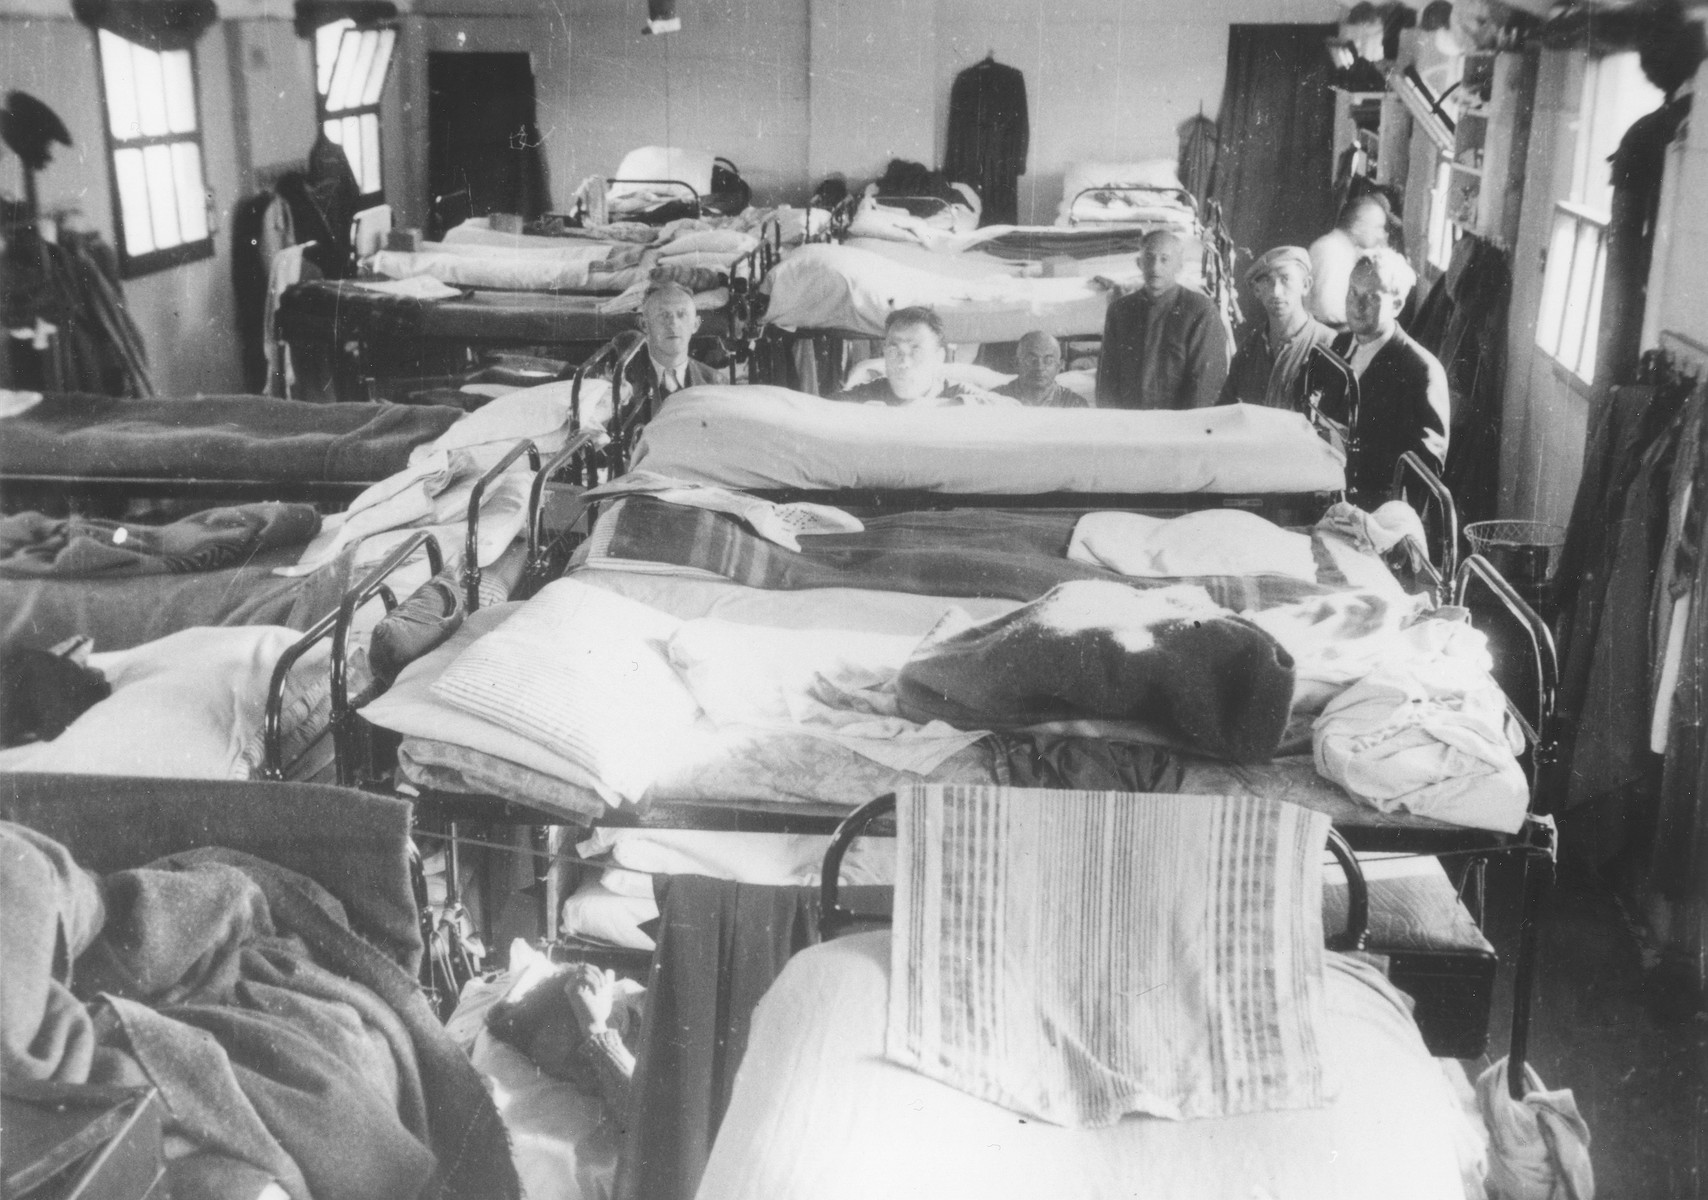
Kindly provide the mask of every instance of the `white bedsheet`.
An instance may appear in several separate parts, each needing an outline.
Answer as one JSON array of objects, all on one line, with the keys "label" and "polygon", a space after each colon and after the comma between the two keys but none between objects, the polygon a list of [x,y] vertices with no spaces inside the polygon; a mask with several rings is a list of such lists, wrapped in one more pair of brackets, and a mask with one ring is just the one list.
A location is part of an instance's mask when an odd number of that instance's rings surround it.
[{"label": "white bedsheet", "polygon": [[1244,404],[1189,411],[964,407],[916,408],[848,404],[769,386],[707,385],[677,392],[645,429],[632,464],[674,479],[741,489],[919,489],[953,493],[1020,495],[1050,493],[1305,493],[1344,488],[1344,459],[1298,414]]},{"label": "white bedsheet", "polygon": [[446,284],[464,287],[527,291],[584,291],[596,283],[600,290],[617,291],[629,284],[627,277],[612,285],[619,275],[592,275],[586,259],[568,259],[528,252],[508,253],[500,250],[488,255],[426,250],[415,252],[381,250],[364,262],[369,269],[394,279],[406,279],[425,275]]},{"label": "white bedsheet", "polygon": [[1101,333],[1109,294],[1083,278],[1021,278],[1004,275],[982,279],[961,278],[898,263],[881,254],[847,246],[810,243],[791,253],[773,272],[769,282],[771,297],[765,320],[787,329],[837,329],[873,337],[882,336],[884,319],[893,308],[927,305],[939,312],[950,343],[1013,342],[1033,329],[1059,336],[1080,336]]},{"label": "white bedsheet", "polygon": [[1474,1173],[1479,1137],[1439,1065],[1429,1057],[1401,999],[1369,969],[1332,955],[1325,983],[1328,1066],[1342,1083],[1338,1099],[1327,1109],[1180,1122],[1133,1117],[1105,1130],[1070,1130],[1028,1120],[884,1060],[890,936],[880,933],[848,937],[809,949],[793,958],[758,1007],[728,1110],[697,1193],[699,1200],[902,1200],[997,1200],[1050,1197],[1192,1200],[1464,1200],[1463,1171]]}]

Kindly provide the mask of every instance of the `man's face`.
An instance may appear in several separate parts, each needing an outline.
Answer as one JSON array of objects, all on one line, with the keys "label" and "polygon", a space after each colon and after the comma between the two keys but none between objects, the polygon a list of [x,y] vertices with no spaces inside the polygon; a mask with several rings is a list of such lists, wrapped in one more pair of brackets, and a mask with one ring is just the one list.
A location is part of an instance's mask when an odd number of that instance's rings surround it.
[{"label": "man's face", "polygon": [[1027,387],[1041,392],[1046,391],[1053,385],[1061,368],[1061,351],[1053,339],[1023,339],[1017,350],[1016,363],[1020,381]]},{"label": "man's face", "polygon": [[1383,290],[1378,273],[1367,265],[1361,264],[1353,270],[1348,289],[1346,308],[1348,326],[1355,336],[1363,340],[1372,340],[1391,332],[1395,325],[1402,302],[1400,297]]},{"label": "man's face", "polygon": [[1357,247],[1363,250],[1369,250],[1387,244],[1387,215],[1376,205],[1365,205],[1357,210],[1351,227],[1348,231],[1348,235]]},{"label": "man's face", "polygon": [[655,360],[668,365],[678,364],[687,359],[690,341],[699,324],[698,312],[688,297],[673,292],[654,297],[643,306],[642,327],[650,354]]},{"label": "man's face", "polygon": [[1160,295],[1175,286],[1183,266],[1183,250],[1178,242],[1170,239],[1159,239],[1144,245],[1137,261],[1144,278],[1144,288],[1153,295]]},{"label": "man's face", "polygon": [[947,350],[929,327],[922,325],[902,325],[892,329],[885,335],[884,354],[887,376],[891,389],[898,398],[905,400],[921,399],[933,393],[940,383]]},{"label": "man's face", "polygon": [[1254,290],[1260,303],[1273,321],[1284,326],[1292,326],[1304,312],[1303,301],[1309,290],[1312,278],[1310,272],[1301,268],[1297,263],[1281,263],[1272,268],[1262,277],[1254,281]]}]

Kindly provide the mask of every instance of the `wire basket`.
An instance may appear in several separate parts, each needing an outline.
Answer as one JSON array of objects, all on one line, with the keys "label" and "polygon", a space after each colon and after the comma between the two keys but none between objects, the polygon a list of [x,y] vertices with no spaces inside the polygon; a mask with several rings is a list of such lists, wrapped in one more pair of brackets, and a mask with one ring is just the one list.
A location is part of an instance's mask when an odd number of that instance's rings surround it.
[{"label": "wire basket", "polygon": [[1567,533],[1565,526],[1547,522],[1513,519],[1478,521],[1465,527],[1464,533],[1474,553],[1482,555],[1510,582],[1517,588],[1536,588],[1546,583],[1556,562]]}]

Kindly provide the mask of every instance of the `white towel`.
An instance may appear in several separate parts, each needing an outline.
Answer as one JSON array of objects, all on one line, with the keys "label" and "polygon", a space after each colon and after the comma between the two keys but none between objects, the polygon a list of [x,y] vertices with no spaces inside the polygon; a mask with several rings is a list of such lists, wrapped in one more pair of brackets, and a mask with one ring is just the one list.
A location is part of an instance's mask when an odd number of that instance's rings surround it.
[{"label": "white towel", "polygon": [[1213,575],[1283,575],[1316,582],[1317,570],[1310,536],[1288,531],[1256,514],[1236,509],[1210,509],[1170,519],[1120,512],[1089,512],[1075,524],[1067,557],[1135,577],[1187,577]]}]

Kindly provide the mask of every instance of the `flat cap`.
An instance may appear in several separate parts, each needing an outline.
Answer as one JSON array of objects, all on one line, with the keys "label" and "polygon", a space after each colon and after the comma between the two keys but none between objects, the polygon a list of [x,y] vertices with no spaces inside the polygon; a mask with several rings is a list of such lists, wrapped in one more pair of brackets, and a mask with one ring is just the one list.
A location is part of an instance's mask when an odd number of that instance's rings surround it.
[{"label": "flat cap", "polygon": [[1279,246],[1270,250],[1258,258],[1246,272],[1247,283],[1254,283],[1283,264],[1293,264],[1308,274],[1313,270],[1309,252],[1303,248],[1295,246]]}]

